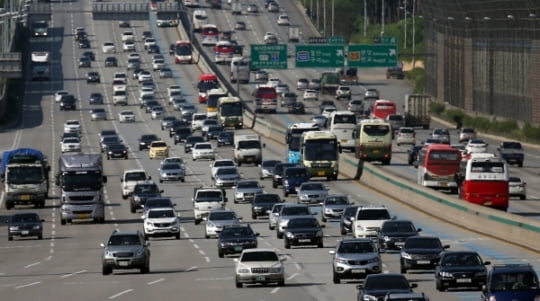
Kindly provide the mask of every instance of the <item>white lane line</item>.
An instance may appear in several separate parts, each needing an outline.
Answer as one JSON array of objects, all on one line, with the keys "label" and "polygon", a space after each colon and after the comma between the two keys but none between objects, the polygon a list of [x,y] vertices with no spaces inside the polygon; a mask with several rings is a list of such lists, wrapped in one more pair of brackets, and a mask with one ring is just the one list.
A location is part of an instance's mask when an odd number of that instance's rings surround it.
[{"label": "white lane line", "polygon": [[0,276],[4,276],[6,274],[4,273],[0,273]]},{"label": "white lane line", "polygon": [[198,266],[193,266],[187,269],[186,268],[186,272],[188,272],[198,269]]},{"label": "white lane line", "polygon": [[205,256],[205,259],[208,264],[210,262],[210,258],[207,256]]},{"label": "white lane line", "polygon": [[161,278],[147,283],[148,285],[152,285],[163,281],[165,280],[165,278]]},{"label": "white lane line", "polygon": [[204,256],[205,256],[205,252],[203,250],[199,250],[199,253]]},{"label": "white lane line", "polygon": [[31,283],[27,284],[21,285],[14,287],[17,289],[23,288],[39,284],[43,283],[40,281],[38,281],[36,282]]},{"label": "white lane line", "polygon": [[[50,261],[52,258],[52,256],[48,256],[46,259],[46,261]],[[53,251],[54,253],[54,250],[50,250]],[[52,253],[52,252],[51,251],[51,253]]]},{"label": "white lane line", "polygon": [[295,266],[297,270],[301,270],[302,268],[300,264],[298,263],[294,263],[294,267]]},{"label": "white lane line", "polygon": [[73,276],[79,274],[86,272],[88,270],[82,270],[72,273],[66,274],[59,277],[64,278],[65,278]]},{"label": "white lane line", "polygon": [[281,287],[277,287],[273,289],[270,293],[270,294],[274,294],[278,292],[280,288]]},{"label": "white lane line", "polygon": [[24,267],[26,269],[31,267],[34,266],[41,264],[41,262],[36,262],[29,264]]},{"label": "white lane line", "polygon": [[295,273],[293,274],[286,279],[287,280],[291,280],[297,276],[299,275],[299,273]]},{"label": "white lane line", "polygon": [[125,290],[109,297],[107,298],[110,299],[114,299],[120,296],[130,292],[134,290],[132,289],[129,289]]},{"label": "white lane line", "polygon": [[193,244],[194,248],[199,249],[199,246],[197,244]]}]

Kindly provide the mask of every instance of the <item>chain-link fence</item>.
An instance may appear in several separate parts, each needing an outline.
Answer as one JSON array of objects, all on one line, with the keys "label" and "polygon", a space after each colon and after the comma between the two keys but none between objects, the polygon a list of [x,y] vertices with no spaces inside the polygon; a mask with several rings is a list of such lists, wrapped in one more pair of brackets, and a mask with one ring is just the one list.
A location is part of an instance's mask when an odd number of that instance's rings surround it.
[{"label": "chain-link fence", "polygon": [[426,90],[440,100],[465,110],[487,115],[540,124],[540,0],[422,0],[421,9],[425,24],[426,74]]}]

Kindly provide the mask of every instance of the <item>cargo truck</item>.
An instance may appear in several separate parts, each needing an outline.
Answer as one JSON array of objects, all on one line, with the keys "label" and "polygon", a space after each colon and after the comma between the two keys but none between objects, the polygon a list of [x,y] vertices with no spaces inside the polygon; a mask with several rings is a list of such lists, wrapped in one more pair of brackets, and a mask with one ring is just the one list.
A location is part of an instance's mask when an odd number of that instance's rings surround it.
[{"label": "cargo truck", "polygon": [[9,210],[16,204],[32,204],[37,208],[43,208],[48,197],[49,179],[49,175],[50,167],[44,154],[39,150],[28,148],[21,148],[4,152],[2,156],[1,173],[1,178],[4,183],[4,200],[5,208]]},{"label": "cargo truck", "polygon": [[300,36],[299,27],[295,25],[290,25],[288,29],[288,41],[292,43],[298,43],[300,40]]},{"label": "cargo truck", "polygon": [[265,145],[261,143],[261,139],[259,135],[253,134],[243,135],[239,135],[235,134],[234,139],[234,159],[235,163],[239,166],[243,163],[252,163],[256,165],[260,164],[262,161],[262,147]]},{"label": "cargo truck", "polygon": [[50,80],[50,71],[49,52],[31,52],[31,60],[32,80]]},{"label": "cargo truck", "polygon": [[335,95],[337,89],[340,83],[340,76],[339,72],[332,72],[328,71],[321,74],[320,87],[321,94],[326,94]]},{"label": "cargo truck", "polygon": [[423,94],[407,94],[405,97],[404,106],[405,122],[405,126],[412,127],[421,127],[425,129],[428,129],[430,125],[430,108],[432,100],[431,96]]}]

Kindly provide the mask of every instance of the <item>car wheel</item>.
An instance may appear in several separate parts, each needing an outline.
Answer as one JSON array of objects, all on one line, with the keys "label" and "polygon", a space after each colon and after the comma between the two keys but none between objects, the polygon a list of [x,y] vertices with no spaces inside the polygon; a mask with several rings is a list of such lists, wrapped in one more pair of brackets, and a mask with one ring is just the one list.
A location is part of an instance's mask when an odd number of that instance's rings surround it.
[{"label": "car wheel", "polygon": [[126,200],[128,197],[127,195],[122,194],[122,199]]},{"label": "car wheel", "polygon": [[61,225],[66,225],[66,220],[65,219],[61,219]]},{"label": "car wheel", "polygon": [[163,183],[163,180],[161,179],[158,181],[161,183]]},{"label": "car wheel", "polygon": [[346,235],[347,233],[346,229],[344,227],[340,226],[340,231],[341,235]]},{"label": "car wheel", "polygon": [[402,265],[404,264],[400,265],[400,273],[405,274],[407,273],[407,269]]},{"label": "car wheel", "polygon": [[13,239],[13,237],[12,236],[8,236],[8,241],[12,241]]},{"label": "car wheel", "polygon": [[327,222],[327,219],[323,216],[325,215],[321,215],[321,221],[323,222]]},{"label": "car wheel", "polygon": [[146,265],[146,266],[140,269],[140,271],[142,274],[146,274],[149,273],[150,270],[149,265]]},{"label": "car wheel", "polygon": [[134,205],[132,204],[131,203],[130,208],[131,213],[135,213],[136,211],[136,209]]},{"label": "car wheel", "polygon": [[175,238],[178,240],[182,239],[181,238],[180,232],[177,232],[179,233],[175,235]]},{"label": "car wheel", "polygon": [[524,195],[520,195],[520,200],[525,200],[526,198],[526,196]]},{"label": "car wheel", "polygon": [[112,273],[112,267],[106,266],[102,266],[102,274],[104,275],[108,275]]},{"label": "car wheel", "polygon": [[289,239],[285,238],[284,241],[284,247],[285,249],[289,249],[291,248],[291,244]]},{"label": "car wheel", "polygon": [[317,246],[319,248],[323,248],[324,246],[323,239],[322,238],[318,241]]},{"label": "car wheel", "polygon": [[273,188],[277,188],[277,183],[273,181],[272,186]]},{"label": "car wheel", "polygon": [[336,284],[340,284],[340,279],[336,272],[333,272],[333,283]]},{"label": "car wheel", "polygon": [[243,284],[241,282],[237,281],[236,282],[236,288],[242,288],[243,286]]},{"label": "car wheel", "polygon": [[270,230],[274,230],[276,228],[274,227],[269,224],[268,227]]},{"label": "car wheel", "polygon": [[278,231],[276,231],[276,237],[279,239],[283,239],[283,235],[284,237],[283,233],[282,233]]},{"label": "car wheel", "polygon": [[257,215],[254,213],[252,213],[252,219],[256,220],[257,219]]},{"label": "car wheel", "polygon": [[224,258],[224,254],[222,249],[218,249],[218,254],[219,258]]},{"label": "car wheel", "polygon": [[180,180],[183,184],[185,182],[185,178],[181,178],[182,179]]},{"label": "car wheel", "polygon": [[277,283],[278,286],[284,286],[285,285],[285,281],[283,280],[279,281]]},{"label": "car wheel", "polygon": [[196,219],[195,218],[194,223],[195,225],[199,225],[200,224],[200,220]]},{"label": "car wheel", "polygon": [[289,194],[287,190],[284,190],[284,196],[287,197],[288,197]]}]

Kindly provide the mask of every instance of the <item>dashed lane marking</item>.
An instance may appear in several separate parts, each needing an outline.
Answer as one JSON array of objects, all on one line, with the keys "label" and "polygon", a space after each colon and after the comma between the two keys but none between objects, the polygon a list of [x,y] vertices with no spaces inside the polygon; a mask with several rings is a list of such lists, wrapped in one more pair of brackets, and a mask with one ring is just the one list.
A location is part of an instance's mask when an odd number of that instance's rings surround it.
[{"label": "dashed lane marking", "polygon": [[109,297],[107,298],[110,299],[114,299],[120,296],[130,292],[134,290],[132,289],[129,289],[125,290]]},{"label": "dashed lane marking", "polygon": [[43,283],[40,281],[36,281],[38,282],[35,282],[27,284],[16,286],[15,289],[19,289],[24,288],[31,286],[37,285]]}]

